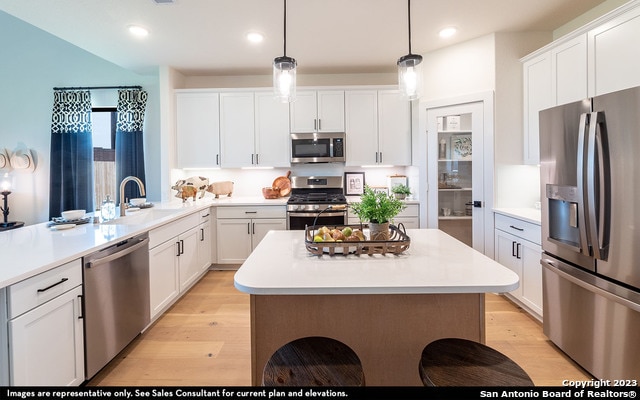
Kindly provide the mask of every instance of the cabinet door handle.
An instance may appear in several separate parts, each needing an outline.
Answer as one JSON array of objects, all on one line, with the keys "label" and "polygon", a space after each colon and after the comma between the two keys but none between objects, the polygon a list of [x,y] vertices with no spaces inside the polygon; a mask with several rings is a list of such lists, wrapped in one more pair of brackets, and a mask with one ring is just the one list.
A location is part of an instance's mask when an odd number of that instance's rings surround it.
[{"label": "cabinet door handle", "polygon": [[180,242],[180,253],[181,255],[184,254],[184,240],[181,239]]},{"label": "cabinet door handle", "polygon": [[256,165],[259,165],[259,154],[256,153],[255,155],[256,161]]},{"label": "cabinet door handle", "polygon": [[176,242],[177,248],[177,252],[176,256],[178,256],[179,257],[181,253],[180,252],[180,241],[178,241]]},{"label": "cabinet door handle", "polygon": [[251,164],[254,165],[254,154],[251,154]]},{"label": "cabinet door handle", "polygon": [[517,253],[516,246],[517,242],[516,241],[512,241],[512,255],[513,257],[517,257]]},{"label": "cabinet door handle", "polygon": [[44,292],[67,281],[68,281],[68,278],[63,278],[58,282],[53,284],[45,288],[39,289],[37,289],[38,294],[39,293]]},{"label": "cabinet door handle", "polygon": [[378,152],[376,152],[375,155],[375,162],[378,163]]},{"label": "cabinet door handle", "polygon": [[84,318],[83,311],[83,295],[78,295],[77,298],[78,298],[79,310],[79,314],[78,319],[82,319]]},{"label": "cabinet door handle", "polygon": [[255,223],[252,223],[252,234],[255,234]]},{"label": "cabinet door handle", "polygon": [[321,130],[321,119],[318,119],[318,130]]},{"label": "cabinet door handle", "polygon": [[201,233],[201,241],[204,241],[204,229],[202,228],[200,229]]},{"label": "cabinet door handle", "polygon": [[512,225],[510,225],[510,228],[520,231],[524,231],[524,228],[520,228]]},{"label": "cabinet door handle", "polygon": [[517,243],[516,257],[517,259],[521,259],[521,243]]},{"label": "cabinet door handle", "polygon": [[216,154],[216,165],[219,165],[219,154]]},{"label": "cabinet door handle", "polygon": [[245,214],[257,214],[257,211],[245,211]]},{"label": "cabinet door handle", "polygon": [[248,222],[247,225],[247,233],[250,235],[251,234],[250,227],[251,224]]},{"label": "cabinet door handle", "polygon": [[314,130],[317,130],[317,119],[314,119]]},{"label": "cabinet door handle", "polygon": [[384,153],[380,152],[380,163],[384,162],[383,161],[383,154]]}]

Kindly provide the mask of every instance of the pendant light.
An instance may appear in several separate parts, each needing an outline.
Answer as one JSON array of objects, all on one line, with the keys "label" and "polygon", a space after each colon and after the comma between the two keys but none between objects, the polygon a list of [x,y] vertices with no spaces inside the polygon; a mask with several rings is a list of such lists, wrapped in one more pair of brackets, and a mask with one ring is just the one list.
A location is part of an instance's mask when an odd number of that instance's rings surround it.
[{"label": "pendant light", "polygon": [[397,62],[398,68],[399,87],[401,94],[409,100],[414,100],[419,97],[422,86],[422,56],[411,53],[411,21],[410,0],[408,0],[408,27],[409,49],[409,54],[400,57]]},{"label": "pendant light", "polygon": [[297,64],[296,59],[286,56],[286,0],[284,0],[284,55],[280,57],[275,58],[273,64],[273,78],[274,94],[277,99],[284,103],[294,101],[296,96],[296,70]]}]

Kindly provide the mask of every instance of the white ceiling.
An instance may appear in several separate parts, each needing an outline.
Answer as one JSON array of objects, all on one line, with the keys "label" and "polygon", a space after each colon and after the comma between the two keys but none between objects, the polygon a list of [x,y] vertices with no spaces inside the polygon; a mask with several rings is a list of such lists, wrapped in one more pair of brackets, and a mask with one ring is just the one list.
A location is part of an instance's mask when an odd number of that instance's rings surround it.
[{"label": "white ceiling", "polygon": [[[175,4],[159,5],[153,0],[0,0],[0,9],[94,54],[128,69],[142,72],[159,65],[172,67],[187,75],[225,75],[270,74],[273,58],[283,55],[283,0],[175,0]],[[287,54],[298,61],[299,73],[394,72],[397,58],[408,53],[407,0],[287,0]],[[532,31],[552,31],[599,4],[605,0],[413,0],[411,4],[412,24],[412,53],[421,54],[446,46],[495,32]],[[144,40],[131,37],[126,28],[131,24],[139,24],[149,29],[150,33]],[[243,36],[252,29],[264,33],[265,39],[260,45],[250,44]],[[459,31],[455,37],[445,40],[439,38],[437,32],[445,26],[456,26]]]}]

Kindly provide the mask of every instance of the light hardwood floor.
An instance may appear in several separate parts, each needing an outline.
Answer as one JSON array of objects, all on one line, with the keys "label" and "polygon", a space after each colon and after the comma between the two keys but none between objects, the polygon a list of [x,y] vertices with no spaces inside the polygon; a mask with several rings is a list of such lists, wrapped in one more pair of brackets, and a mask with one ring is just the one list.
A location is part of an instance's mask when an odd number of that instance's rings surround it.
[{"label": "light hardwood floor", "polygon": [[[89,386],[250,386],[250,339],[249,296],[236,290],[233,284],[234,271],[210,271],[191,290],[89,382]],[[486,299],[486,344],[509,356],[527,372],[537,386],[561,386],[563,379],[580,380],[592,378],[561,352],[543,335],[541,323],[502,296],[487,294]]]}]

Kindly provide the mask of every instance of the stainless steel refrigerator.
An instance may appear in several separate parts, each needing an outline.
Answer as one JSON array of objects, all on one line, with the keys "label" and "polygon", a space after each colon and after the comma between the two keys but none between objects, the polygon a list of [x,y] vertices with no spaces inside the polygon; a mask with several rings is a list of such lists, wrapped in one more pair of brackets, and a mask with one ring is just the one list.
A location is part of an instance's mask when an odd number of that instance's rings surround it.
[{"label": "stainless steel refrigerator", "polygon": [[597,379],[640,379],[640,87],[599,96],[577,102],[540,111],[540,159],[542,214],[543,332],[562,350]]}]

